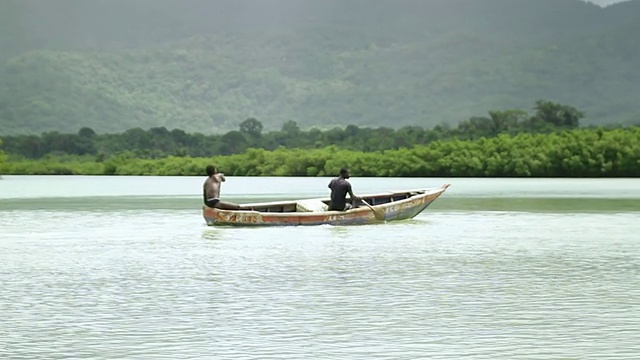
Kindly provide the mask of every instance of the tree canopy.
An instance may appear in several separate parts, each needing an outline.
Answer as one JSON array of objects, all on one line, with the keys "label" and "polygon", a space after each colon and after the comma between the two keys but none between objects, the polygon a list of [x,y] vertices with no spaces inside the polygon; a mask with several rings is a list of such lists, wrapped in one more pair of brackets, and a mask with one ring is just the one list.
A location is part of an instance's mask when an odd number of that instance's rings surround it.
[{"label": "tree canopy", "polygon": [[406,126],[399,128],[382,127],[374,128],[351,125],[331,128],[323,131],[316,128],[302,131],[296,121],[287,121],[280,130],[263,132],[263,122],[253,117],[242,122],[237,129],[218,135],[205,135],[201,133],[188,133],[180,129],[169,130],[164,127],[153,127],[146,130],[137,127],[118,134],[98,134],[91,128],[83,127],[76,133],[45,132],[40,135],[26,135],[4,136],[4,149],[11,155],[35,159],[48,155],[96,155],[102,158],[128,151],[139,158],[159,158],[169,156],[191,156],[195,157],[238,154],[250,148],[274,150],[280,147],[313,149],[334,145],[344,149],[368,152],[390,150],[454,138],[464,140],[472,140],[504,134],[535,133],[548,133],[560,130],[577,128],[584,114],[573,107],[539,99],[534,106],[534,113],[530,115],[524,110],[489,111],[489,116],[475,116],[459,123],[457,127],[442,126],[426,129],[419,126]]},{"label": "tree canopy", "polygon": [[2,150],[2,139],[0,139],[0,166],[5,160],[6,162],[6,156],[4,152]]},{"label": "tree canopy", "polygon": [[522,133],[515,136],[504,134],[495,137],[472,140],[451,139],[392,150],[369,152],[347,150],[332,146],[315,149],[291,149],[279,148],[272,151],[261,149],[248,149],[239,154],[195,158],[191,157],[174,156],[158,159],[140,159],[129,153],[122,153],[102,161],[87,157],[69,156],[51,156],[37,160],[17,160],[0,165],[0,172],[11,174],[94,174],[117,175],[204,175],[204,166],[213,163],[226,174],[238,176],[332,176],[342,167],[349,166],[354,176],[439,177],[640,177],[640,127],[612,129],[595,128],[566,130],[549,134]]}]

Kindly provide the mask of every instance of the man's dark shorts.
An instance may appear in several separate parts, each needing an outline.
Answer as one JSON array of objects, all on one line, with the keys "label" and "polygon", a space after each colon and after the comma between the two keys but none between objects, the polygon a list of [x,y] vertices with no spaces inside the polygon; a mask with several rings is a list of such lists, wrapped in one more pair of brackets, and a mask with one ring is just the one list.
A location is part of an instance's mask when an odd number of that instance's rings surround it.
[{"label": "man's dark shorts", "polygon": [[353,208],[352,204],[348,203],[346,203],[344,208],[342,209],[330,208],[331,211],[345,211],[349,210]]},{"label": "man's dark shorts", "polygon": [[215,198],[211,198],[213,199],[208,199],[205,201],[205,205],[211,208],[214,208],[220,200],[221,199]]}]

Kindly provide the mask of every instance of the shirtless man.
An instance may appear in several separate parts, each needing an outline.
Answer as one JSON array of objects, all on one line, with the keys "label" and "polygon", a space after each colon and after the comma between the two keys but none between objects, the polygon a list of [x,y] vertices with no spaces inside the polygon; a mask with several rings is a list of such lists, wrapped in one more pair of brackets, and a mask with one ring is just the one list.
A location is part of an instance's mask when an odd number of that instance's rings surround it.
[{"label": "shirtless man", "polygon": [[[353,194],[351,185],[349,181],[350,173],[348,169],[344,168],[340,170],[339,177],[332,179],[328,186],[331,190],[331,200],[329,210],[340,211],[345,211],[351,209],[360,198]],[[346,195],[349,194],[351,199],[351,204],[346,202]]]},{"label": "shirtless man", "polygon": [[203,188],[204,204],[209,207],[230,210],[239,210],[240,206],[237,204],[229,202],[220,201],[220,190],[222,183],[226,180],[223,173],[218,173],[216,169],[213,165],[206,166],[206,172],[208,176],[204,183]]}]

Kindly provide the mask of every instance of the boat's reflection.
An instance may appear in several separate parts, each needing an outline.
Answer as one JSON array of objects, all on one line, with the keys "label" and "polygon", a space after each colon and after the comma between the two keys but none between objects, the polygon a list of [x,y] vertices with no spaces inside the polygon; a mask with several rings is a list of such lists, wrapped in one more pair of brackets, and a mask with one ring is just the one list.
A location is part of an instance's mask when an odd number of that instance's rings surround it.
[{"label": "boat's reflection", "polygon": [[217,241],[215,240],[220,240],[223,238],[223,234],[219,233],[221,229],[211,228],[210,228],[202,232],[202,238],[208,240]]},{"label": "boat's reflection", "polygon": [[284,238],[290,238],[294,240],[304,239],[312,231],[315,236],[319,235],[318,230],[323,228],[324,235],[327,231],[332,238],[343,239],[347,239],[353,236],[353,231],[374,226],[399,227],[422,225],[431,222],[425,218],[410,219],[392,222],[382,222],[369,224],[353,225],[330,225],[330,224],[310,226],[280,226],[258,227],[238,227],[226,226],[222,227],[208,226],[202,233],[202,238],[206,240],[214,241],[240,239],[250,237],[252,238],[258,236],[257,232],[262,232],[267,231],[271,236],[271,232],[281,232],[279,237]]}]

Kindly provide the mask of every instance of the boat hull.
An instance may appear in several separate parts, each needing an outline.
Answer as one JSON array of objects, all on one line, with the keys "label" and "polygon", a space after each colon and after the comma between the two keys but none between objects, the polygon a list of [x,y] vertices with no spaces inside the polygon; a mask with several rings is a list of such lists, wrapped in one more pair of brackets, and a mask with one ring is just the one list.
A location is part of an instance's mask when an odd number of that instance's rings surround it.
[{"label": "boat hull", "polygon": [[[423,190],[413,190],[409,191],[367,195],[361,196],[378,209],[382,209],[385,219],[377,218],[372,210],[365,206],[345,211],[300,212],[294,211],[270,212],[251,210],[255,207],[267,207],[281,204],[290,205],[292,203],[263,203],[242,205],[247,210],[225,210],[203,206],[203,216],[208,226],[294,226],[335,225],[360,225],[411,219],[423,211],[444,192],[449,185],[445,183],[443,187],[437,189]],[[376,201],[380,202],[385,201],[389,202],[376,205]],[[393,200],[405,196],[405,199]],[[327,199],[316,199],[321,202]]]}]

